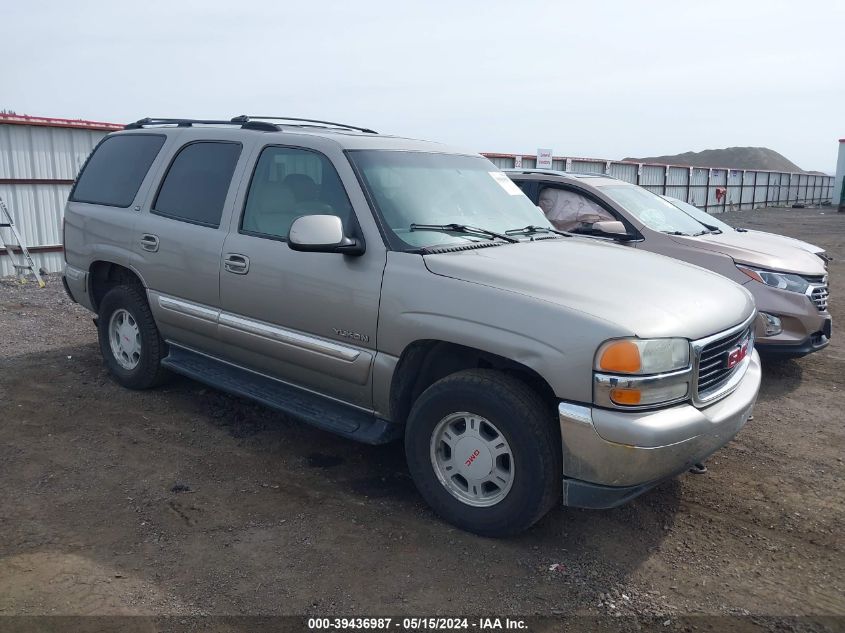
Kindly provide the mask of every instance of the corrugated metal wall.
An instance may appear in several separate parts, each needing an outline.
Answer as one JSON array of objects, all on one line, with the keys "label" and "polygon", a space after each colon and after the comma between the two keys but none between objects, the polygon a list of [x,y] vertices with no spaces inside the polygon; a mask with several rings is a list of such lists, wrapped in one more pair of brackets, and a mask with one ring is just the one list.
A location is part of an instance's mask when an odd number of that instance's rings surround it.
[{"label": "corrugated metal wall", "polygon": [[[36,264],[49,272],[60,272],[64,257],[58,249],[62,242],[61,230],[64,206],[77,173],[87,157],[106,131],[37,125],[16,125],[0,123],[0,195],[9,207],[17,227]],[[0,276],[12,275],[15,271],[9,258],[4,251],[0,258]],[[0,228],[8,243],[14,242],[8,229]]]},{"label": "corrugated metal wall", "polygon": [[[797,202],[810,205],[830,201],[833,193],[833,176],[717,168],[707,168],[657,164],[633,163],[580,158],[553,157],[553,169],[577,173],[601,173],[642,186],[658,194],[671,196],[686,201],[711,213],[771,206],[787,206]],[[497,166],[503,169],[513,168],[517,154],[484,154]],[[524,155],[521,159],[523,168],[534,168],[536,157]]]},{"label": "corrugated metal wall", "polygon": [[[60,250],[63,209],[73,181],[88,155],[107,131],[73,126],[73,121],[64,126],[7,124],[0,120],[0,195],[7,203],[23,238],[37,264],[49,272],[60,272],[63,260]],[[700,168],[632,163],[585,158],[554,157],[553,169],[578,173],[602,173],[629,182],[639,184],[656,193],[683,199],[712,213],[729,210],[798,203],[816,204],[830,200],[833,192],[833,177],[804,174]],[[516,155],[492,153],[489,157],[499,168],[514,168]],[[9,258],[0,250],[0,276],[15,274]],[[535,168],[535,156],[522,156],[522,168]],[[7,229],[0,228],[6,238],[11,239]]]}]

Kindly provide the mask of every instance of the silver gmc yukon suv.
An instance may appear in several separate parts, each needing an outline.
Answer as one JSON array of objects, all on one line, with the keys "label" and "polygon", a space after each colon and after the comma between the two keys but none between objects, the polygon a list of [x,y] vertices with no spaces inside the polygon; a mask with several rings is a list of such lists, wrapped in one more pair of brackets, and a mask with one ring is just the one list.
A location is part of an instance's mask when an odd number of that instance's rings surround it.
[{"label": "silver gmc yukon suv", "polygon": [[571,235],[555,229],[511,180],[483,157],[433,143],[381,135],[367,129],[318,121],[243,116],[224,121],[144,119],[106,137],[89,157],[70,195],[65,214],[66,290],[74,300],[96,313],[100,346],[108,369],[119,383],[135,390],[153,387],[171,370],[286,412],[323,429],[371,444],[403,438],[409,470],[422,496],[441,516],[462,528],[484,535],[503,536],[527,529],[557,503],[586,508],[613,507],[688,469],[728,442],[750,417],[760,383],[760,363],[753,346],[754,304],[748,290],[718,275],[665,257]]}]

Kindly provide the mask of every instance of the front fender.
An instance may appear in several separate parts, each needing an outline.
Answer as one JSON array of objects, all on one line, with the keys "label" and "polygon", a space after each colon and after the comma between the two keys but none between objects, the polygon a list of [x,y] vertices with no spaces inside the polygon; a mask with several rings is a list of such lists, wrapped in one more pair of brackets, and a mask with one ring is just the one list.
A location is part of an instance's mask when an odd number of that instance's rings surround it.
[{"label": "front fender", "polygon": [[[531,369],[546,381],[557,396],[564,399],[585,402],[592,401],[592,363],[597,346],[606,339],[631,334],[582,312],[570,311],[560,306],[526,295],[435,274],[427,270],[420,255],[390,252],[383,282],[378,333],[378,348],[380,353],[397,360],[409,345],[423,339],[446,341],[510,359]],[[381,372],[380,381],[389,380],[388,372]],[[390,388],[384,384],[375,386],[376,392]]]}]

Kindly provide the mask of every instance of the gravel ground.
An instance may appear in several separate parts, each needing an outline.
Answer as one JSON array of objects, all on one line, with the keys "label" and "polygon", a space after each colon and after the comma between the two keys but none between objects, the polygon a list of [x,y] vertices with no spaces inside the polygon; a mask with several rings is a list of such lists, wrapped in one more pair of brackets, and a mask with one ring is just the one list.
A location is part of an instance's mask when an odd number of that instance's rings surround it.
[{"label": "gravel ground", "polygon": [[[436,518],[422,502],[407,474],[401,444],[373,448],[337,438],[261,407],[178,377],[156,391],[134,392],[118,387],[104,371],[90,314],[66,299],[59,279],[52,275],[45,290],[0,280],[0,399],[5,416],[0,432],[0,614],[150,614],[154,615],[255,614],[448,614],[633,615],[672,619],[686,614],[845,615],[845,563],[842,521],[845,515],[843,402],[845,345],[836,330],[829,349],[799,360],[765,364],[762,393],[752,422],[709,462],[706,476],[684,475],[611,512],[558,508],[525,535],[507,540],[487,540],[456,530]],[[839,324],[845,290],[845,216],[830,209],[769,210],[722,216],[731,223],[784,233],[820,244],[838,259],[831,266],[831,311]]]}]

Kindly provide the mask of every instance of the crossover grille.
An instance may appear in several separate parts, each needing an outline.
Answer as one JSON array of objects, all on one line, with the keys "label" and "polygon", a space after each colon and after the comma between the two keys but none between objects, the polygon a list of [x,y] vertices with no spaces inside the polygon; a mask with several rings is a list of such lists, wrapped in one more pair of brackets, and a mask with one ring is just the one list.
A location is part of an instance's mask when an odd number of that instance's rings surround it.
[{"label": "crossover grille", "polygon": [[819,311],[826,311],[828,308],[828,301],[829,291],[827,283],[823,285],[811,285],[809,289],[809,294],[810,298]]}]

